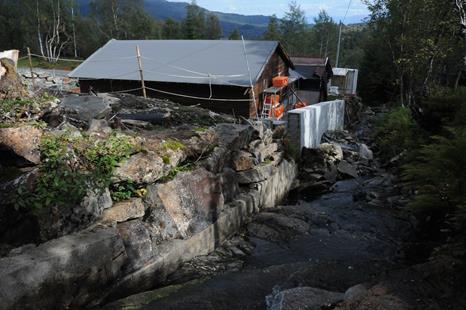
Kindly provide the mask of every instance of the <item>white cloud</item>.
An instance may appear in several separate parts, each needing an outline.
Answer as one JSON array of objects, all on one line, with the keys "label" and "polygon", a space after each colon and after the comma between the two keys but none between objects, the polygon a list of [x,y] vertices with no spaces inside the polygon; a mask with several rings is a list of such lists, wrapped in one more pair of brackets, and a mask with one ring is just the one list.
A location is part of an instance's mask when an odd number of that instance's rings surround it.
[{"label": "white cloud", "polygon": [[[288,4],[292,0],[197,0],[197,4],[210,10],[235,13],[250,15],[270,15],[275,14],[280,17],[288,10]],[[340,19],[344,17],[348,6],[348,0],[296,0],[296,1],[306,13],[310,21],[315,16],[316,16],[321,9],[325,9],[330,15],[336,19]],[[348,20],[359,19],[363,16],[368,16],[368,11],[366,5],[362,4],[362,0],[353,0],[349,11],[348,12]],[[172,1],[184,1],[182,0],[169,0]]]}]

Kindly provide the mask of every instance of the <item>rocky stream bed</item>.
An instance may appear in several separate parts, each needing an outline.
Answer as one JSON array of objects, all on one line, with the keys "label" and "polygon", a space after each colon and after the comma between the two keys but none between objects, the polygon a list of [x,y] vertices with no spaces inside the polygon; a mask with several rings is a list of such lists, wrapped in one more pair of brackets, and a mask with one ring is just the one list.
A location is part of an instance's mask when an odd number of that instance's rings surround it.
[{"label": "rocky stream bed", "polygon": [[300,179],[296,189],[283,204],[257,214],[242,232],[227,242],[210,255],[199,257],[185,264],[169,277],[164,286],[152,291],[145,292],[105,305],[105,309],[346,309],[461,309],[464,301],[450,285],[456,280],[449,277],[458,265],[454,262],[433,260],[416,265],[412,264],[413,260],[426,259],[411,248],[416,222],[405,207],[406,201],[394,176],[382,168],[367,147],[359,142],[357,137],[366,137],[376,115],[371,112],[364,114],[362,123],[352,136],[342,132],[329,138],[330,144],[325,144],[317,151],[324,160],[320,166],[315,159],[310,166],[303,160]]}]

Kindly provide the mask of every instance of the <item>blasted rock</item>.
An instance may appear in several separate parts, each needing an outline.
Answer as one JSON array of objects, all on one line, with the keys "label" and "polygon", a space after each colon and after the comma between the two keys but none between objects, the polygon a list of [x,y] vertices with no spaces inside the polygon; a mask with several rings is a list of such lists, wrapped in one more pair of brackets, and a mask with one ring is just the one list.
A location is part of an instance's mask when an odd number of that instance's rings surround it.
[{"label": "blasted rock", "polygon": [[248,170],[253,168],[255,163],[251,153],[243,151],[238,151],[234,153],[232,160],[232,168],[236,171],[243,171]]},{"label": "blasted rock", "polygon": [[145,208],[141,198],[134,198],[127,201],[119,202],[114,204],[111,208],[104,210],[102,217],[102,222],[109,223],[114,223],[114,222],[118,223],[127,221],[131,219],[135,219],[143,217],[145,213]]},{"label": "blasted rock", "polygon": [[89,190],[87,194],[84,198],[81,203],[75,206],[54,206],[40,210],[37,214],[37,219],[39,227],[40,235],[41,240],[48,240],[79,231],[86,228],[100,219],[104,210],[110,208],[113,203],[111,197],[110,192],[107,188],[103,190],[98,189],[94,190]]},{"label": "blasted rock", "polygon": [[178,174],[175,179],[164,184],[161,184],[155,188],[156,192],[151,194],[152,196],[157,195],[150,200],[156,202],[151,207],[154,213],[158,213],[170,218],[176,226],[177,230],[183,238],[188,238],[193,234],[201,231],[216,221],[218,214],[223,210],[224,204],[224,198],[222,193],[221,182],[219,177],[209,172],[202,167],[191,172],[187,172]]},{"label": "blasted rock", "polygon": [[60,108],[68,117],[68,118],[76,120],[88,125],[89,122],[93,119],[100,119],[104,118],[110,114],[112,110],[109,102],[103,98],[94,96],[70,96],[63,98],[61,103]]},{"label": "blasted rock", "polygon": [[98,297],[101,292],[95,288],[108,286],[116,280],[126,260],[126,255],[123,243],[115,228],[106,228],[82,232],[64,237],[42,244],[38,247],[32,246],[0,259],[0,309],[55,309],[61,307],[67,308],[73,306],[78,307]]},{"label": "blasted rock", "polygon": [[140,268],[150,261],[154,254],[152,246],[151,236],[143,221],[138,220],[132,220],[132,221],[121,223],[116,226],[123,241],[128,258],[128,264],[126,268],[130,270],[135,270]]},{"label": "blasted rock", "polygon": [[22,126],[20,127],[4,128],[0,128],[0,148],[5,147],[13,152],[19,156],[34,164],[40,164],[40,141],[43,134],[41,130],[32,126]]},{"label": "blasted rock", "polygon": [[330,307],[343,300],[344,294],[311,287],[300,287],[286,290],[279,292],[275,292],[273,294],[266,297],[267,305],[267,310],[298,310],[296,309],[305,310],[320,310],[326,307]]},{"label": "blasted rock", "polygon": [[137,183],[153,183],[155,182],[164,176],[164,163],[162,158],[153,152],[148,152],[146,153],[139,153],[132,156],[128,159],[120,163],[118,167],[115,169],[113,177],[115,182],[130,181]]}]

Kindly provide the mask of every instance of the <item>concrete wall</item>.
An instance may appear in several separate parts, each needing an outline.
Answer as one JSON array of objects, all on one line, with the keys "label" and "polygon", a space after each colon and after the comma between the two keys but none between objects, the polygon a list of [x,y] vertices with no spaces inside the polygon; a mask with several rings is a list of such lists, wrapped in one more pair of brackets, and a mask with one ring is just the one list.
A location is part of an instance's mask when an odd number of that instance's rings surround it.
[{"label": "concrete wall", "polygon": [[299,109],[292,110],[288,112],[288,132],[291,139],[295,144],[300,146],[300,149],[304,148],[315,148],[320,145],[321,139],[323,135],[326,131],[342,130],[344,127],[345,101],[341,100],[324,102]]}]

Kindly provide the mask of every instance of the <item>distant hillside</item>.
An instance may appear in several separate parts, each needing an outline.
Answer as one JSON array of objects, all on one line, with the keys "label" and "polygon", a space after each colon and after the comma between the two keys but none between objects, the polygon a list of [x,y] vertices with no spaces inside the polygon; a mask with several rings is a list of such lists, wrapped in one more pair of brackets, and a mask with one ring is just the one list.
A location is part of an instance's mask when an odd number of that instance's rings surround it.
[{"label": "distant hillside", "polygon": [[[254,15],[248,16],[244,15],[218,12],[214,12],[219,18],[224,32],[224,36],[227,36],[237,28],[247,38],[251,39],[260,37],[266,30],[267,25],[270,17],[261,15]],[[185,18],[187,2],[171,2],[164,0],[144,0],[145,9],[153,17],[160,20],[165,20],[169,18],[179,21]],[[81,13],[85,15],[89,12],[88,0],[78,0]],[[204,9],[206,13],[211,11]]]}]

